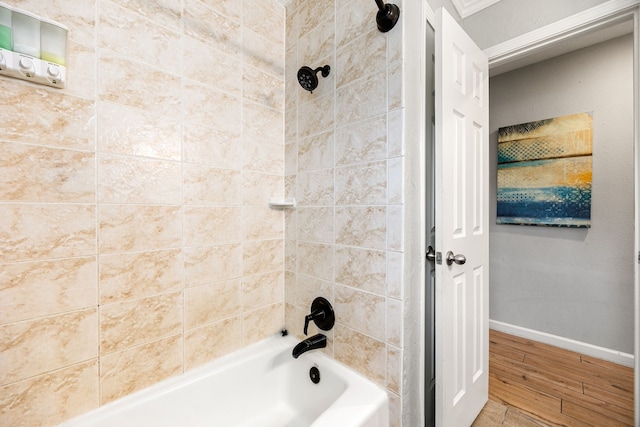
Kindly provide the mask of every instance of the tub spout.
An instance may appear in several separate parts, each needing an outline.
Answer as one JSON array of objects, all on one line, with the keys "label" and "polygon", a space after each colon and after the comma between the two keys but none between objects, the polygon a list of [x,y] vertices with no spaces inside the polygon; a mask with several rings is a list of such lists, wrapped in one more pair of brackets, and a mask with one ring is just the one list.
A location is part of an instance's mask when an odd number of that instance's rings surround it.
[{"label": "tub spout", "polygon": [[293,348],[292,354],[293,358],[298,358],[302,354],[308,351],[316,349],[325,348],[327,344],[327,339],[325,335],[321,334],[317,334],[302,341]]}]

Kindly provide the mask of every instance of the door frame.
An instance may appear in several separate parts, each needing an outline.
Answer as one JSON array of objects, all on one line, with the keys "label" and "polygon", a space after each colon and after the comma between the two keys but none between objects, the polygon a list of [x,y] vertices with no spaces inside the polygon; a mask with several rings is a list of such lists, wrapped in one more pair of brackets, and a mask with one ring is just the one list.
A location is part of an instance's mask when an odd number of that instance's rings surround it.
[{"label": "door frame", "polygon": [[[639,256],[634,268],[634,324],[636,337],[640,334],[640,141],[640,0],[611,0],[604,3],[484,50],[489,59],[489,70],[516,62],[592,32],[612,26],[629,19],[633,19],[634,47],[633,69],[634,121],[634,156],[635,160],[634,183],[635,210],[634,251]],[[425,91],[415,91],[416,87],[423,89],[426,66],[424,55],[420,55],[413,72],[409,71],[412,61],[408,58],[416,58],[406,52],[405,87],[410,86],[413,90],[405,90],[405,94],[423,92],[420,100],[407,95],[406,105],[420,107],[406,109],[405,129],[421,130],[413,141],[420,141],[420,146],[424,147],[425,137],[424,126],[419,122],[424,119],[426,96]],[[403,47],[420,45],[417,54],[425,52],[426,38],[426,24],[435,28],[435,13],[424,0],[420,11],[416,10],[412,20],[416,27],[407,22],[407,28],[418,31],[405,31]],[[420,275],[420,280],[416,281],[411,280],[412,274],[407,275],[407,293],[421,296],[422,307],[407,307],[409,312],[415,312],[424,327],[425,311],[424,286],[426,278],[424,266],[412,272]],[[640,337],[634,342],[635,386],[635,424],[640,426]],[[425,227],[424,190],[418,199],[422,203],[416,208],[422,217],[406,223],[420,225],[421,235],[425,235]],[[424,379],[424,330],[419,338],[420,345],[418,361],[414,359],[408,365],[419,368]],[[418,388],[420,399],[404,402],[402,406],[424,402],[425,389],[423,380],[420,384],[407,384],[406,390]],[[422,183],[426,184],[425,164],[416,167]],[[416,247],[423,261],[426,250],[425,244],[416,242]],[[424,414],[422,408],[416,412],[415,406],[410,412],[421,417],[424,424]],[[424,149],[420,148],[420,158],[426,161]],[[420,290],[416,290],[410,283],[420,283]],[[415,41],[418,34],[422,43],[410,43]],[[405,2],[405,9],[411,4],[419,2]],[[419,23],[413,19],[421,19]],[[407,170],[407,176],[412,174]]]}]

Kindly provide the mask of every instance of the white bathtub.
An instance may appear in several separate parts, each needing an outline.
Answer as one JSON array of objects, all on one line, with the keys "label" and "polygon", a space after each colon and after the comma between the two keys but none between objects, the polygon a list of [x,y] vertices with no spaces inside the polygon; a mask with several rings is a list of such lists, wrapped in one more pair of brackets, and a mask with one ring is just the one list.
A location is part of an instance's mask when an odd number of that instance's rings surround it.
[{"label": "white bathtub", "polygon": [[[174,427],[178,426],[255,427],[388,427],[388,397],[381,388],[316,350],[305,353],[295,360],[290,354],[297,341],[291,337],[281,337],[277,335],[228,355],[209,364],[130,395],[66,422],[61,426],[99,426]],[[320,370],[320,382],[316,385],[310,380],[309,371],[314,365]]]}]

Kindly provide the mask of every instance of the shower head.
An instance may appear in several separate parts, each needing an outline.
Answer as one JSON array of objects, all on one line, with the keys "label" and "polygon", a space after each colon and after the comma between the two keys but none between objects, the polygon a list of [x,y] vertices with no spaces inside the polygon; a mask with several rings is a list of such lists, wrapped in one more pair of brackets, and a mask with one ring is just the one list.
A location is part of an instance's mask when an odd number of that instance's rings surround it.
[{"label": "shower head", "polygon": [[304,89],[312,93],[316,89],[318,85],[318,79],[316,75],[320,70],[323,77],[327,77],[330,72],[330,65],[325,65],[324,67],[320,67],[314,70],[309,67],[305,66],[301,67],[297,73],[297,77],[300,84]]},{"label": "shower head", "polygon": [[387,32],[391,30],[396,24],[399,18],[400,10],[397,5],[388,3],[385,5],[383,0],[375,0],[379,10],[376,16],[377,26],[380,32]]}]

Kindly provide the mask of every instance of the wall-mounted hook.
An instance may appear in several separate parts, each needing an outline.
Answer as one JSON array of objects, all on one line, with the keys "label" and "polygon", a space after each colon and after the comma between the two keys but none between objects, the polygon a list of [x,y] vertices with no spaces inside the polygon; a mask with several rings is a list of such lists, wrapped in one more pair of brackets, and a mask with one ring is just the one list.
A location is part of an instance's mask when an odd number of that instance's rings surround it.
[{"label": "wall-mounted hook", "polygon": [[389,4],[389,3],[385,5],[384,0],[375,0],[377,5],[379,9],[376,16],[377,26],[380,32],[388,32],[394,27],[397,22],[399,18],[400,13],[400,9],[394,4]]}]

